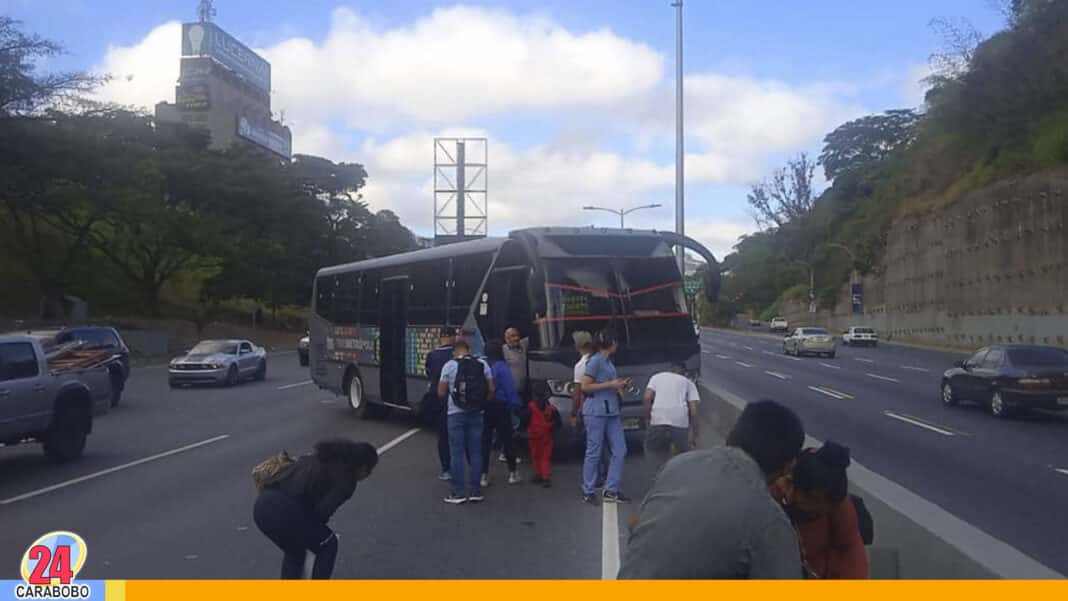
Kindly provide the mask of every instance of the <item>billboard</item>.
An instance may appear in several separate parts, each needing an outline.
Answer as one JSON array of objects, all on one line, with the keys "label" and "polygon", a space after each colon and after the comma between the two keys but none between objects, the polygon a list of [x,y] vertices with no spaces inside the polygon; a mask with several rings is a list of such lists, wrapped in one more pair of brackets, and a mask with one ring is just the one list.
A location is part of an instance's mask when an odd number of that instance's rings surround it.
[{"label": "billboard", "polygon": [[233,71],[255,87],[269,94],[271,87],[271,68],[268,62],[210,21],[209,22],[184,23],[182,29],[182,55],[186,57],[207,56]]},{"label": "billboard", "polygon": [[290,139],[274,130],[274,124],[269,122],[265,123],[261,120],[254,119],[244,115],[239,115],[237,125],[237,135],[286,158],[291,158],[292,149]]}]

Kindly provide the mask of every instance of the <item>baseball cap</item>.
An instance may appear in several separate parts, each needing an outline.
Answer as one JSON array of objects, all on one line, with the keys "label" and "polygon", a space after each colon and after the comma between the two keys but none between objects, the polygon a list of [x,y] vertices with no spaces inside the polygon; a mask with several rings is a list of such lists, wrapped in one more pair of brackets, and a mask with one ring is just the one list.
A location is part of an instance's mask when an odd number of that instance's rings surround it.
[{"label": "baseball cap", "polygon": [[593,340],[592,336],[589,332],[585,331],[576,331],[572,333],[572,338],[576,346],[584,346],[592,344]]}]

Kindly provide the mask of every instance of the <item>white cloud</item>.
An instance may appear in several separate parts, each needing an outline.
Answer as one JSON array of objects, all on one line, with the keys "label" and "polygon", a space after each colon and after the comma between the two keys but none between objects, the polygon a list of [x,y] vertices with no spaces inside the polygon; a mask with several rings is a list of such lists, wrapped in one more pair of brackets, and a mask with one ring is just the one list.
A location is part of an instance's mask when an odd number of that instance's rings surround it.
[{"label": "white cloud", "polygon": [[157,102],[174,100],[174,92],[179,74],[179,65],[181,34],[181,23],[173,21],[161,25],[150,31],[147,36],[134,46],[109,46],[102,64],[95,67],[92,71],[110,75],[112,79],[98,90],[96,95],[98,99],[151,110]]},{"label": "white cloud", "polygon": [[925,80],[933,74],[933,72],[929,64],[924,63],[914,65],[908,69],[907,74],[901,84],[901,95],[905,105],[912,108],[921,107],[925,105],[925,96],[930,87]]}]

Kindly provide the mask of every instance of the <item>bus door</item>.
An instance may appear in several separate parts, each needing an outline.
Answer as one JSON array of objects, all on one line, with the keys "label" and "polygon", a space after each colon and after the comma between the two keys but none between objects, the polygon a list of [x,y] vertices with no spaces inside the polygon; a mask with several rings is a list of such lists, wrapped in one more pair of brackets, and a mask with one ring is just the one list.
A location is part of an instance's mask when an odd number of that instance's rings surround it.
[{"label": "bus door", "polygon": [[510,325],[518,326],[523,336],[530,336],[531,318],[526,282],[529,275],[529,268],[525,265],[510,266],[492,270],[484,289],[476,313],[480,328],[488,339],[503,339],[504,330]]},{"label": "bus door", "polygon": [[399,276],[382,280],[380,288],[380,328],[379,337],[381,402],[402,405],[406,405],[406,344],[407,304],[409,281],[408,276]]}]

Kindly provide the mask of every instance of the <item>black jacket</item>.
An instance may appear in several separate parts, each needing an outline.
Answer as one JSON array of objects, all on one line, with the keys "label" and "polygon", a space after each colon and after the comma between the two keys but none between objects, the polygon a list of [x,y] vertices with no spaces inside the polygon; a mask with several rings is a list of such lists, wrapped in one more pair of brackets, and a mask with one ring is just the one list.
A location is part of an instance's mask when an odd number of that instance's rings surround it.
[{"label": "black jacket", "polygon": [[311,515],[325,524],[342,504],[353,496],[357,484],[356,475],[352,469],[340,463],[324,463],[316,455],[305,455],[265,484],[263,488],[278,490],[294,499]]},{"label": "black jacket", "polygon": [[430,388],[436,396],[437,387],[444,365],[453,359],[453,346],[447,345],[434,348],[427,356],[425,362],[425,369],[428,379]]}]

